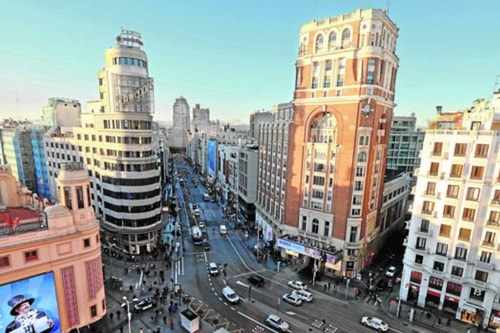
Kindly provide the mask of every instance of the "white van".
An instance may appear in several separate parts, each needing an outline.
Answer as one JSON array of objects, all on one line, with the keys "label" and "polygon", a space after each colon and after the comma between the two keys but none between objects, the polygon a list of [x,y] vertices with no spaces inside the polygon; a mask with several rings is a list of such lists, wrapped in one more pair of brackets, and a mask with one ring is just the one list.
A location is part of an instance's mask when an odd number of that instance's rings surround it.
[{"label": "white van", "polygon": [[227,233],[227,227],[224,225],[220,225],[220,234],[222,235],[226,235]]},{"label": "white van", "polygon": [[306,302],[312,302],[313,298],[312,293],[309,292],[305,290],[295,290],[291,293],[294,294],[302,300]]}]

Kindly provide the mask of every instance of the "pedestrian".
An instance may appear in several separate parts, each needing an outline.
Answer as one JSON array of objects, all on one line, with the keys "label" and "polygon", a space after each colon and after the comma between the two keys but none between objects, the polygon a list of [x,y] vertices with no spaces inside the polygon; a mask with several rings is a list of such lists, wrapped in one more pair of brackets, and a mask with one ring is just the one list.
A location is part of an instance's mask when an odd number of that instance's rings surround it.
[{"label": "pedestrian", "polygon": [[118,311],[117,309],[116,314],[119,321],[121,316],[121,311],[119,310]]},{"label": "pedestrian", "polygon": [[324,290],[325,292],[327,288],[327,284],[324,284]]},{"label": "pedestrian", "polygon": [[170,318],[170,327],[172,331],[174,328],[174,322],[172,318]]},{"label": "pedestrian", "polygon": [[163,317],[163,321],[165,326],[167,325],[167,317],[165,314]]},{"label": "pedestrian", "polygon": [[441,318],[438,318],[438,324],[440,327],[441,323]]},{"label": "pedestrian", "polygon": [[111,312],[109,316],[110,316],[111,322],[113,319],[113,312]]},{"label": "pedestrian", "polygon": [[123,326],[121,326],[120,329],[120,333],[123,333]]},{"label": "pedestrian", "polygon": [[329,291],[331,288],[331,284],[332,283],[328,282],[328,287],[327,287]]}]

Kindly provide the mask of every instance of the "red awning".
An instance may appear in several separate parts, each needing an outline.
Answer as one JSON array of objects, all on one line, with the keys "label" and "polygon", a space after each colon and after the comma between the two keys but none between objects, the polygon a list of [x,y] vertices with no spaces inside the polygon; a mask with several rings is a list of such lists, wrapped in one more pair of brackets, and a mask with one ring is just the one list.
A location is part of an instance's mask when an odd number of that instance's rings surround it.
[{"label": "red awning", "polygon": [[429,295],[431,295],[439,298],[441,296],[439,292],[429,289],[427,291],[428,296]]}]

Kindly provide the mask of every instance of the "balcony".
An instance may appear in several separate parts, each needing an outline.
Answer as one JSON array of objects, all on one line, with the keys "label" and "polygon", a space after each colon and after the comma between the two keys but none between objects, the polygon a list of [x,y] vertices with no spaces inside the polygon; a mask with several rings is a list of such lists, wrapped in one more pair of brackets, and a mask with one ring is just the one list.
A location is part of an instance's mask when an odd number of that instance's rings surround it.
[{"label": "balcony", "polygon": [[481,246],[484,247],[491,248],[495,248],[495,246],[494,242],[484,240],[481,242]]},{"label": "balcony", "polygon": [[492,220],[487,220],[486,225],[492,227],[499,227],[500,225],[500,223],[498,221]]}]

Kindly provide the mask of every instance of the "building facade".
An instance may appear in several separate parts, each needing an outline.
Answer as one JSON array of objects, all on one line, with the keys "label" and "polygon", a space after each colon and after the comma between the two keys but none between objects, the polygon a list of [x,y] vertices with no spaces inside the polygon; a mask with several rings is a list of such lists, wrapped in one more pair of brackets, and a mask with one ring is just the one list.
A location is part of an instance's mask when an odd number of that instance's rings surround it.
[{"label": "building facade", "polygon": [[[293,104],[294,108],[293,123],[290,127],[287,160],[288,169],[285,189],[286,209],[282,212],[284,219],[286,234],[305,246],[313,249],[312,255],[298,253],[296,258],[304,264],[311,264],[311,258],[318,260],[326,256],[328,260],[322,260],[328,268],[336,267],[341,259],[341,273],[346,276],[362,269],[366,258],[373,252],[380,232],[379,215],[383,196],[385,164],[395,96],[395,84],[399,60],[395,53],[398,29],[384,11],[376,9],[358,10],[354,12],[317,21],[312,21],[302,26],[299,35],[299,52],[296,62],[296,78]],[[341,249],[343,253],[326,253],[329,249]]]},{"label": "building facade", "polygon": [[439,113],[426,131],[422,152],[420,168],[415,173],[417,177],[411,221],[407,225],[409,232],[405,242],[406,248],[400,295],[401,299],[415,303],[420,306],[435,307],[449,313],[455,318],[465,322],[495,329],[500,328],[500,271],[500,169],[499,165],[500,125],[500,90],[489,100],[476,100],[473,106],[467,110],[451,113]]},{"label": "building facade", "polygon": [[[14,306],[17,300],[28,299],[36,310],[43,311],[44,315],[38,317],[38,331],[51,327],[54,332],[69,332],[92,326],[105,316],[107,310],[105,296],[101,256],[101,247],[98,222],[95,217],[90,198],[90,188],[87,174],[82,164],[63,164],[57,181],[59,194],[61,198],[60,203],[53,206],[45,207],[14,179],[6,167],[2,166],[0,174],[0,293],[3,297],[2,302]],[[0,313],[0,321],[3,327],[15,328],[13,312],[2,312],[6,308],[2,306]]]},{"label": "building facade", "polygon": [[190,119],[190,112],[189,105],[186,99],[181,96],[174,101],[173,108],[173,126],[169,134],[170,140],[169,146],[179,152],[186,152],[188,145],[188,134],[191,128]]},{"label": "building facade", "polygon": [[[77,161],[84,164],[91,179],[91,192],[92,204],[99,219],[106,240],[113,239],[119,248],[130,255],[149,253],[155,250],[161,238],[161,230],[165,222],[161,218],[162,170],[160,166],[161,154],[161,144],[154,132],[158,130],[152,120],[154,109],[153,79],[148,74],[148,60],[146,54],[141,48],[143,44],[139,33],[124,29],[117,38],[117,46],[105,50],[104,67],[98,74],[100,100],[89,104],[90,108],[81,115],[81,127],[53,127],[44,137],[50,179],[54,179],[59,175],[61,162]],[[55,186],[52,181],[51,194]]]}]

